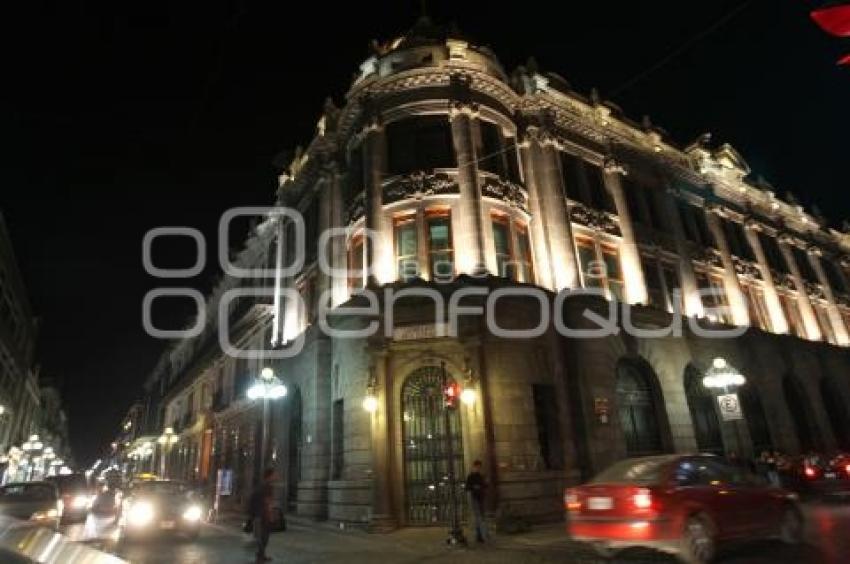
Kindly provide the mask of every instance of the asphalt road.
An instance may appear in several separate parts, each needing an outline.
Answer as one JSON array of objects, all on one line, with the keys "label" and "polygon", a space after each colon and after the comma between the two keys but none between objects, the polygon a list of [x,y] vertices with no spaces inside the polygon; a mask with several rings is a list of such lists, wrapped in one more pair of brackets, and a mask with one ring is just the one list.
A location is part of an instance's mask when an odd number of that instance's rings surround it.
[{"label": "asphalt road", "polygon": [[[470,562],[504,563],[599,562],[598,558],[584,546],[574,544],[565,539],[560,526],[541,527],[522,535],[497,537],[488,545],[465,548],[448,548],[444,542],[444,529],[408,529],[386,535],[372,535],[357,531],[341,531],[321,526],[302,527],[292,524],[289,531],[273,535],[269,550],[274,562],[301,563],[319,562],[353,564],[359,563]],[[110,552],[135,564],[199,564],[244,563],[253,561],[248,539],[235,528],[210,525],[204,526],[200,537],[193,541],[176,538],[140,541],[132,543],[117,542],[112,519],[90,519],[85,523],[64,527],[66,535],[75,540]],[[774,541],[760,541],[728,547],[719,555],[719,563],[842,563],[850,560],[850,504],[806,506],[807,523],[806,542],[796,547],[789,547]],[[641,551],[631,551],[617,555],[616,562],[673,562],[669,556]]]}]

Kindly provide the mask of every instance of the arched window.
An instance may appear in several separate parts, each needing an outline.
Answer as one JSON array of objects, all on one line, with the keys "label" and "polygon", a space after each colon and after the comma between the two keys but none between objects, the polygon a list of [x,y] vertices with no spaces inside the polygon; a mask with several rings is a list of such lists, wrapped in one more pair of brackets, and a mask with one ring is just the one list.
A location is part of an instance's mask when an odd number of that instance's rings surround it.
[{"label": "arched window", "polygon": [[791,374],[786,374],[783,379],[783,390],[786,400],[798,438],[801,451],[804,452],[815,449],[815,439],[813,431],[814,430],[810,416],[810,407],[804,391],[797,380]]},{"label": "arched window", "polygon": [[616,389],[620,421],[625,438],[628,456],[635,456],[662,453],[663,449],[660,430],[658,406],[653,386],[655,377],[650,367],[645,362],[628,360],[620,362],[617,366],[617,378]]},{"label": "arched window", "polygon": [[721,430],[715,407],[715,396],[702,385],[702,373],[691,364],[685,368],[684,383],[687,401],[691,415],[698,451],[708,453],[723,454],[724,450]]},{"label": "arched window", "polygon": [[840,449],[846,450],[850,450],[850,418],[846,407],[842,400],[842,395],[840,390],[832,380],[828,377],[823,377],[820,382],[820,390],[826,413],[834,434],[837,445]]},{"label": "arched window", "polygon": [[753,452],[757,455],[764,451],[773,451],[773,444],[770,435],[768,426],[760,398],[757,391],[752,384],[747,384],[738,389],[738,393],[740,402],[750,436],[753,448]]}]

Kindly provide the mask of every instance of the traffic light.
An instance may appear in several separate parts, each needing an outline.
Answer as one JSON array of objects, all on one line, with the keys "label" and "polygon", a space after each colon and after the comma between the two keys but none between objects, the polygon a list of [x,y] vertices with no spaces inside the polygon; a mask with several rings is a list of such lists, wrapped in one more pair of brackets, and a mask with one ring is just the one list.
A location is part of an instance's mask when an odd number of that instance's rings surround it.
[{"label": "traffic light", "polygon": [[443,391],[444,404],[446,408],[452,409],[457,406],[457,402],[460,396],[460,391],[459,386],[453,382],[446,385]]}]

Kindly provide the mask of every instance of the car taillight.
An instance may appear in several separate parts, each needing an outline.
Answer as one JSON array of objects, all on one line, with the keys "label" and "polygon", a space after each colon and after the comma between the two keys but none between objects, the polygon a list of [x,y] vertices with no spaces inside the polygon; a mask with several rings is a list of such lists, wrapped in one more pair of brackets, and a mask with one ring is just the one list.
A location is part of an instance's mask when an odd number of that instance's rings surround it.
[{"label": "car taillight", "polygon": [[806,477],[810,478],[814,478],[816,475],[816,471],[810,466],[806,466],[804,469],[804,473]]},{"label": "car taillight", "polygon": [[652,496],[650,490],[646,489],[642,489],[633,495],[633,503],[636,508],[641,509],[649,509],[652,505]]},{"label": "car taillight", "polygon": [[576,511],[581,509],[581,503],[579,500],[577,495],[571,491],[567,491],[564,496],[564,500],[565,506],[569,511]]}]

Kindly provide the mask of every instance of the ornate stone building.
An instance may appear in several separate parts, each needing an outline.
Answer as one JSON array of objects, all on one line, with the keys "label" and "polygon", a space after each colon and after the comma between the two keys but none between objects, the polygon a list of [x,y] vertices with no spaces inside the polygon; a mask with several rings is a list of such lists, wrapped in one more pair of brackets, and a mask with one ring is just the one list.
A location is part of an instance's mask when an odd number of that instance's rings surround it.
[{"label": "ornate stone building", "polygon": [[[167,353],[149,384],[160,393],[163,423],[181,431],[186,477],[201,477],[199,468],[237,467],[242,491],[257,470],[258,412],[243,391],[264,365],[272,366],[290,389],[287,397],[273,404],[272,440],[266,457],[284,470],[281,501],[298,514],[382,528],[443,522],[448,516],[446,427],[442,411],[442,372],[476,396],[450,414],[449,431],[457,474],[480,458],[492,483],[491,510],[540,520],[561,515],[561,490],[625,456],[677,451],[737,452],[749,457],[768,447],[790,452],[850,448],[848,355],[850,237],[751,177],[746,161],[732,148],[704,137],[682,149],[651,123],[629,121],[614,104],[576,93],[563,78],[522,67],[507,75],[491,51],[421,21],[407,34],[382,47],[361,66],[341,108],[328,101],[314,137],[281,177],[277,203],[300,210],[305,220],[306,258],[296,271],[279,279],[224,279],[207,307],[215,313],[224,291],[243,285],[270,289],[273,298],[242,298],[228,309],[233,343],[301,352],[287,359],[234,360],[217,347],[215,314],[199,338],[180,342]],[[297,258],[293,223],[270,217],[257,227],[238,260],[244,265],[276,265],[278,275]],[[743,419],[724,412],[701,379],[718,356],[747,378],[737,391]],[[564,326],[591,330],[613,310],[615,330],[589,339],[567,334],[553,322],[524,339],[502,335],[473,310],[489,308],[499,327],[516,330],[535,327],[543,317],[540,295]],[[331,337],[322,322],[322,308],[331,308],[330,327],[351,332],[378,323],[379,332],[358,338]],[[456,336],[445,336],[442,305],[462,307]],[[737,337],[711,338],[698,329],[737,330]],[[322,265],[322,256],[338,272],[332,277]],[[338,236],[320,240],[319,235],[334,227]],[[681,337],[666,331],[680,320]]]}]

